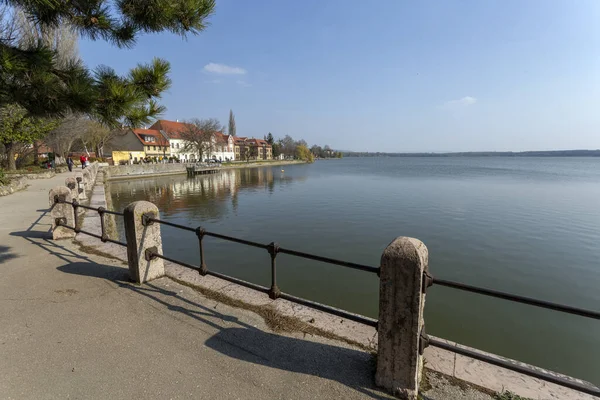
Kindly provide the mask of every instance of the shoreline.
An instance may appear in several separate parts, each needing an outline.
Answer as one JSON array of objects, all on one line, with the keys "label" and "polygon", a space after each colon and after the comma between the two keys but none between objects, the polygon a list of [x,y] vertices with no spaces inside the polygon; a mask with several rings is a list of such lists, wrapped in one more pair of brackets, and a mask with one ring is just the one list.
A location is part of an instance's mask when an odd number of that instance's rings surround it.
[{"label": "shoreline", "polygon": [[[155,177],[177,175],[186,175],[185,164],[150,164],[149,169],[155,166],[166,166],[163,168],[169,168],[169,166],[174,166],[172,171],[166,170],[147,173],[122,174],[112,175],[110,173],[111,169],[115,169],[129,166],[113,166],[103,167],[103,170],[108,172],[105,176],[105,181],[115,181],[129,179],[135,179],[151,177]],[[308,163],[306,161],[294,160],[282,160],[278,161],[266,161],[250,162],[248,163],[242,162],[231,165],[225,165],[218,168],[222,169],[233,169],[254,168],[289,165],[306,164]],[[175,169],[176,167],[180,167],[185,169]]]}]

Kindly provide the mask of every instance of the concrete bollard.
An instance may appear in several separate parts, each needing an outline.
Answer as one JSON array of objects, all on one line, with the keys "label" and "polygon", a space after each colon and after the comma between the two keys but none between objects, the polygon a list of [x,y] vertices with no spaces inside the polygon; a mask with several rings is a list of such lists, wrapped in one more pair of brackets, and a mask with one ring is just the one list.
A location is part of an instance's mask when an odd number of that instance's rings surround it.
[{"label": "concrete bollard", "polygon": [[85,185],[83,181],[83,176],[81,172],[77,172],[79,173],[76,173],[76,179],[78,186],[78,199],[81,200],[86,200],[87,198],[85,191]]},{"label": "concrete bollard", "polygon": [[78,183],[75,177],[70,177],[65,179],[65,185],[71,192],[72,199],[77,199],[79,198],[79,194]]},{"label": "concrete bollard", "polygon": [[143,283],[163,276],[165,276],[163,259],[149,257],[146,251],[152,251],[162,255],[162,242],[160,230],[160,225],[157,223],[144,223],[142,215],[148,215],[158,219],[159,213],[157,206],[152,203],[145,201],[138,201],[128,205],[124,211],[124,224],[126,236],[128,260],[130,275],[133,280],[138,283]]},{"label": "concrete bollard", "polygon": [[49,206],[51,207],[51,211],[50,215],[52,219],[52,235],[54,240],[75,237],[76,233],[74,230],[59,226],[59,222],[68,226],[75,227],[75,216],[72,204],[56,203],[57,199],[64,201],[72,202],[73,201],[71,189],[64,186],[57,186],[49,191]]},{"label": "concrete bollard", "polygon": [[424,272],[428,270],[428,250],[422,242],[414,238],[398,237],[385,249],[381,259],[380,274],[380,289],[376,383],[402,399],[409,400],[416,400],[422,373],[423,361],[420,337],[424,330],[423,312],[425,303],[424,282]]},{"label": "concrete bollard", "polygon": [[84,169],[82,173],[83,180],[84,186],[84,191],[90,190],[92,187],[92,181],[91,172],[88,170],[90,169]]}]

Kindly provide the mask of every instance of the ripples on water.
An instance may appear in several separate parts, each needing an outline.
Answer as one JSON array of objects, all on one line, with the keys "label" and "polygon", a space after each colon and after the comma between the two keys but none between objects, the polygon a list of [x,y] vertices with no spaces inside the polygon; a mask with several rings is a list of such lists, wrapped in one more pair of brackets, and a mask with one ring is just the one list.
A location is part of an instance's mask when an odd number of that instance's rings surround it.
[{"label": "ripples on water", "polygon": [[[600,269],[598,265],[600,236],[600,159],[586,158],[372,158],[319,161],[312,165],[286,166],[283,174],[278,167],[221,171],[218,175],[189,178],[183,176],[154,178],[111,183],[110,191],[115,209],[123,209],[129,202],[143,199],[157,203],[164,219],[194,227],[201,225],[212,231],[266,243],[276,241],[285,247],[377,266],[382,250],[396,236],[418,237],[429,247],[431,272],[440,277],[596,310],[600,309]],[[600,383],[600,322],[435,287],[427,293],[426,320],[428,332],[438,336]],[[378,279],[365,273],[279,255],[278,260],[278,279],[281,290],[370,316],[377,316]],[[269,286],[269,258],[267,252],[209,238],[205,246],[209,268]],[[197,243],[193,234],[162,227],[165,253],[197,264]]]}]

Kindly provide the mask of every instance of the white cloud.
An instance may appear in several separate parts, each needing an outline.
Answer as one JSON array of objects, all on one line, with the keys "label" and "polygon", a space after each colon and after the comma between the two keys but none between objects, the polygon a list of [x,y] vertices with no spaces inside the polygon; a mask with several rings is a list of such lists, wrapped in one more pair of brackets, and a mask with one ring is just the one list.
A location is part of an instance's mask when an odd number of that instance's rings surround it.
[{"label": "white cloud", "polygon": [[239,67],[230,66],[222,64],[214,63],[209,63],[203,67],[204,71],[207,72],[217,74],[240,75],[244,75],[248,72],[244,69]]},{"label": "white cloud", "polygon": [[236,83],[241,86],[246,87],[250,87],[253,85],[247,82],[242,80],[238,80]]},{"label": "white cloud", "polygon": [[469,96],[466,96],[459,99],[452,100],[445,103],[444,102],[444,107],[448,108],[449,107],[463,107],[470,106],[476,103],[477,99],[473,97]]}]

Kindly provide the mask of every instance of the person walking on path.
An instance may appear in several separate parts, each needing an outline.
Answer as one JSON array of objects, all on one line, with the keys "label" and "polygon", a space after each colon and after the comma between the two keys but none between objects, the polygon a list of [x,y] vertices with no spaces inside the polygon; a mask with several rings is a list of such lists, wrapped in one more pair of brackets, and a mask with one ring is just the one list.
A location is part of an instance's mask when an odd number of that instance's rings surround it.
[{"label": "person walking on path", "polygon": [[68,157],[66,163],[67,161],[67,165],[70,173],[71,172],[72,172],[74,162],[73,161],[71,157]]},{"label": "person walking on path", "polygon": [[80,161],[81,163],[82,169],[85,169],[86,163],[86,156],[82,154],[80,157]]}]

